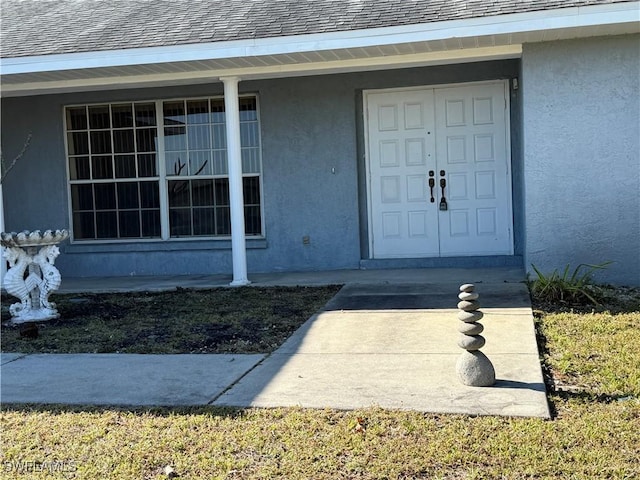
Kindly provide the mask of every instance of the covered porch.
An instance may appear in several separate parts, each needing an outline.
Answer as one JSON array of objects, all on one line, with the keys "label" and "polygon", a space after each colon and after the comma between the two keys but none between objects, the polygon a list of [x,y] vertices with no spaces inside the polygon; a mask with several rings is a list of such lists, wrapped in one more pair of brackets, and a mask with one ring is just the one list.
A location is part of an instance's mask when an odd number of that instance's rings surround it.
[{"label": "covered porch", "polygon": [[[366,268],[509,266],[522,267],[528,254],[525,230],[524,163],[522,142],[521,61],[526,44],[634,32],[637,27],[628,19],[632,3],[588,7],[517,13],[414,24],[204,43],[72,52],[2,59],[3,114],[14,121],[3,152],[19,151],[24,135],[36,126],[29,156],[36,158],[37,168],[22,161],[3,185],[5,204],[0,230],[39,229],[69,226],[73,237],[58,259],[62,273],[70,276],[153,276],[231,272],[230,284],[245,285],[252,281],[248,273]],[[385,89],[464,85],[497,80],[505,82],[508,108],[506,160],[510,189],[503,197],[511,206],[503,216],[511,223],[503,228],[507,236],[500,253],[443,253],[443,249],[376,254],[373,192],[368,161],[365,93]],[[99,208],[117,208],[92,206],[93,212],[75,205],[74,183],[91,183],[72,176],[68,134],[59,111],[69,105],[114,105],[129,102],[154,101],[157,113],[167,99],[211,97],[223,99],[226,142],[222,151],[227,161],[229,219],[220,236],[191,238],[171,230],[171,199],[164,194],[171,179],[162,147],[158,146],[159,203],[153,206],[159,217],[158,226],[130,237],[90,234],[82,238],[77,215],[92,214],[97,218]],[[255,95],[260,104],[263,171],[258,172],[260,200],[249,205],[243,195],[242,120],[236,115],[244,94]],[[259,209],[259,228],[247,236],[247,208]],[[39,194],[18,205],[25,182],[29,182]]]}]

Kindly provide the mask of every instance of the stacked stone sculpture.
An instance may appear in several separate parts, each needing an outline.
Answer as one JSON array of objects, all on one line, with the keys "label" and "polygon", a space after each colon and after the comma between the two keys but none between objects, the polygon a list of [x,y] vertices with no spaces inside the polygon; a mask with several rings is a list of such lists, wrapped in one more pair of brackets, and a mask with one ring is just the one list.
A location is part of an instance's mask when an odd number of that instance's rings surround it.
[{"label": "stacked stone sculpture", "polygon": [[459,358],[456,365],[456,369],[459,380],[464,384],[470,386],[492,386],[495,382],[495,370],[490,360],[479,350],[485,345],[485,338],[479,334],[485,329],[483,325],[477,322],[483,318],[483,313],[479,309],[478,295],[473,284],[465,284],[460,287],[458,310],[459,308],[458,318],[462,323],[458,329],[461,334],[457,345],[465,350]]}]

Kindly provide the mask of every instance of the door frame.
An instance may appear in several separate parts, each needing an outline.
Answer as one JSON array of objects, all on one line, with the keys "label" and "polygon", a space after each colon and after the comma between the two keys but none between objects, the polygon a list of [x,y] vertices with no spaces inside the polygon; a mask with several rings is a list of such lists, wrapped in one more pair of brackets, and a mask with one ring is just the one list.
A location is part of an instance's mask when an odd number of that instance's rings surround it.
[{"label": "door frame", "polygon": [[[423,90],[432,90],[470,86],[476,86],[496,84],[502,84],[504,88],[505,108],[505,151],[507,162],[507,214],[510,221],[509,234],[510,240],[509,251],[506,255],[511,256],[515,254],[514,245],[515,241],[513,207],[513,191],[512,187],[513,177],[513,172],[511,144],[511,112],[510,79],[494,79],[492,80],[462,82],[439,84],[429,84],[407,87],[396,87],[376,89],[366,89],[362,91],[363,99],[362,110],[364,141],[364,153],[366,182],[366,194],[368,241],[368,259],[375,259],[374,254],[373,221],[372,208],[371,167],[370,163],[371,159],[370,148],[368,106],[369,108],[369,96],[374,94],[407,92]],[[424,257],[426,258],[442,258],[438,257]]]}]

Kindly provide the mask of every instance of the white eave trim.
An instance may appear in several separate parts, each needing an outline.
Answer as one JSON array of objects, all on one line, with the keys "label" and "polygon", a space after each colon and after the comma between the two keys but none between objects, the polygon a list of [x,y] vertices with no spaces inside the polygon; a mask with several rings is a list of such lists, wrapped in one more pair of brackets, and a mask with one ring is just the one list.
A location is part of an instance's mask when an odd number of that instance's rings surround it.
[{"label": "white eave trim", "polygon": [[467,38],[497,35],[508,35],[551,30],[623,24],[640,22],[640,1],[541,11],[413,25],[341,32],[210,43],[77,53],[0,59],[0,74],[5,75],[83,69],[140,65],[264,56],[369,47],[457,38]]},{"label": "white eave trim", "polygon": [[522,45],[484,47],[393,56],[370,57],[359,59],[330,61],[287,65],[216,69],[183,72],[113,76],[82,79],[34,82],[15,85],[3,85],[2,96],[6,97],[24,95],[62,93],[68,91],[93,91],[107,89],[117,89],[155,87],[167,85],[206,83],[228,76],[238,76],[244,80],[277,78],[363,71],[383,70],[470,62],[519,58],[522,52]]}]

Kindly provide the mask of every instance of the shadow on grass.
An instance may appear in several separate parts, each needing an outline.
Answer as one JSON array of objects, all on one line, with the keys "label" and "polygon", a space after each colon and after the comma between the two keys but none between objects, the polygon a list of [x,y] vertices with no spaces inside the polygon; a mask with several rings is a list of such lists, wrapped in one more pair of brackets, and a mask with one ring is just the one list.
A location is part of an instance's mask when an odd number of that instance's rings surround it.
[{"label": "shadow on grass", "polygon": [[251,408],[239,407],[213,406],[208,405],[196,406],[137,406],[115,405],[79,405],[57,404],[35,404],[23,403],[9,404],[3,403],[0,409],[1,412],[37,413],[47,413],[52,415],[73,413],[100,414],[108,412],[133,414],[138,415],[151,415],[161,417],[167,417],[175,415],[208,415],[212,417],[238,418],[243,416]]},{"label": "shadow on grass", "polygon": [[[3,403],[0,408],[0,412],[37,413],[46,413],[51,415],[66,414],[102,414],[107,412],[138,415],[149,415],[157,417],[168,417],[178,415],[203,415],[211,417],[219,417],[231,419],[237,419],[245,416],[248,412],[258,410],[321,410],[298,407],[283,407],[276,409],[269,408],[249,407],[214,406],[210,405],[188,406],[138,406],[116,405],[79,405],[57,404]],[[605,405],[620,402],[633,401],[636,397],[629,395],[614,395],[596,394],[585,391],[567,391],[548,389],[547,398],[551,412],[551,422],[558,419],[564,403],[577,402],[584,404],[596,404]],[[448,414],[436,413],[424,413],[425,416],[439,417]],[[452,416],[460,416],[460,414],[452,414]],[[477,415],[468,415],[472,418]]]}]

